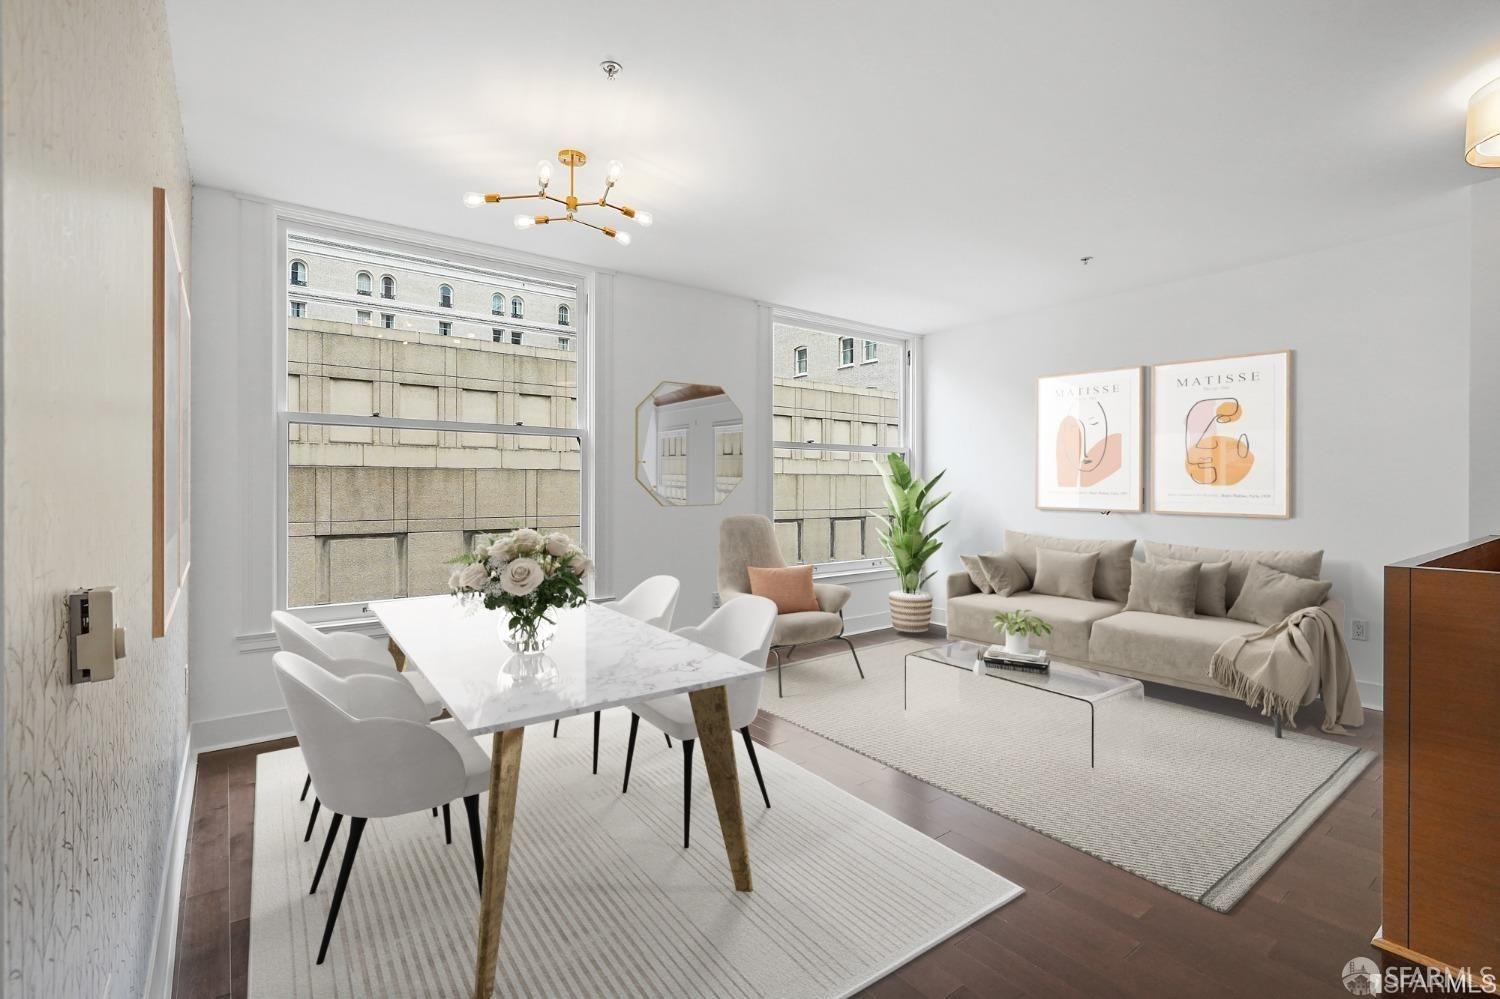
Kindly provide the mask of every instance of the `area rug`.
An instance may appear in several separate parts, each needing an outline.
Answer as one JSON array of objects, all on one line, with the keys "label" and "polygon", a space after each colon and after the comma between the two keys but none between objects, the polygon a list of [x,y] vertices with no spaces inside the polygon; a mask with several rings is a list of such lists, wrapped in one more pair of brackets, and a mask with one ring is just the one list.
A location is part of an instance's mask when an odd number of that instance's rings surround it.
[{"label": "area rug", "polygon": [[774,682],[765,684],[761,709],[1219,911],[1229,911],[1375,758],[1375,754],[1337,741],[1291,732],[1276,740],[1269,722],[1235,718],[1152,698],[1121,698],[1097,708],[1096,767],[1089,767],[1089,705],[952,667],[913,661],[912,698],[904,710],[902,672],[904,655],[934,644],[929,640],[900,640],[860,651],[866,680],[858,680],[844,653],[789,666],[784,675],[785,696],[778,699]]},{"label": "area rug", "polygon": [[[701,753],[695,760],[691,849],[682,849],[683,754],[646,725],[640,731],[628,795],[620,793],[629,715],[618,710],[605,713],[598,776],[590,773],[591,719],[566,719],[556,740],[549,725],[532,727],[525,737],[496,994],[503,996],[825,997],[851,995],[1017,895],[1016,886],[763,747],[758,753],[773,808],[763,807],[743,746],[736,742],[755,891],[734,892]],[[299,750],[259,756],[255,801],[249,978],[251,999],[306,997],[458,997],[470,994],[479,900],[462,802],[453,804],[453,843],[445,846],[441,820],[425,813],[369,822],[325,965],[314,964],[348,824],[344,826],[317,895],[307,894],[329,818],[324,810],[310,843],[301,841],[311,802],[297,802],[305,770]]]}]

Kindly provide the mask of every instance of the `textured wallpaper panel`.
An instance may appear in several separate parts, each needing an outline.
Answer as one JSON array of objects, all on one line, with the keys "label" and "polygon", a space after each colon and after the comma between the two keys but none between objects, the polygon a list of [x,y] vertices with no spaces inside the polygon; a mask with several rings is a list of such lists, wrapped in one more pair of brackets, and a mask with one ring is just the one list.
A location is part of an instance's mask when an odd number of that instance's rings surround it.
[{"label": "textured wallpaper panel", "polygon": [[[4,499],[6,796],[5,994],[9,997],[139,996],[144,984],[186,725],[187,607],[181,606],[166,639],[150,638],[151,378],[151,187],[166,187],[183,257],[187,260],[191,194],[162,0],[18,0],[3,5],[5,342],[4,371]],[[117,613],[128,631],[128,655],[112,681],[74,687],[67,683],[63,597],[70,587],[110,584],[118,586]]]}]

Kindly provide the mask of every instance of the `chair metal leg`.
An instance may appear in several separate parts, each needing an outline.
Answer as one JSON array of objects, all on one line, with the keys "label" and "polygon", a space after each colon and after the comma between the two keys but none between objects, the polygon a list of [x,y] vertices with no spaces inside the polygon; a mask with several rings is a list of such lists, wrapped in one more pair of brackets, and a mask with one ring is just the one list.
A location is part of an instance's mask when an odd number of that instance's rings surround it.
[{"label": "chair metal leg", "polygon": [[625,763],[624,777],[622,785],[622,794],[627,793],[633,759],[633,755],[639,722],[639,718],[636,714],[632,713],[627,749],[627,755]]},{"label": "chair metal leg", "polygon": [[766,788],[758,761],[748,725],[740,730],[756,778],[766,807],[770,808],[770,804]]},{"label": "chair metal leg", "polygon": [[442,804],[442,814],[444,827],[445,845],[451,845],[452,841],[450,807],[449,803]]},{"label": "chair metal leg", "polygon": [[433,817],[437,817],[439,813],[439,809],[435,806],[431,809],[431,813]]},{"label": "chair metal leg", "polygon": [[684,849],[688,848],[690,841],[692,764],[693,751],[695,740],[683,740],[685,785],[684,790]]},{"label": "chair metal leg", "polygon": [[861,679],[865,678],[855,647],[850,639],[840,634],[837,639],[844,641],[849,648],[855,663]]},{"label": "chair metal leg", "polygon": [[336,922],[365,824],[368,819],[361,817],[352,817],[350,833],[342,860],[339,874],[326,923],[316,964],[323,964]]},{"label": "chair metal leg", "polygon": [[595,711],[593,719],[593,744],[592,773],[597,775],[598,771],[598,763],[600,736],[601,712]]},{"label": "chair metal leg", "polygon": [[777,674],[778,696],[779,698],[783,696],[782,679],[782,660],[780,650],[773,647],[771,651],[775,657]]},{"label": "chair metal leg", "polygon": [[322,849],[312,882],[309,894],[315,894],[341,824],[342,817],[341,813],[333,813],[325,843]]},{"label": "chair metal leg", "polygon": [[299,801],[305,801],[307,795],[311,786],[310,772],[306,777]]},{"label": "chair metal leg", "polygon": [[1283,727],[1281,718],[1277,715],[1273,715],[1274,729],[1275,737],[1279,739],[1283,737]]},{"label": "chair metal leg", "polygon": [[665,733],[666,741],[668,749],[672,748],[672,742],[670,736]]},{"label": "chair metal leg", "polygon": [[479,796],[475,794],[464,797],[464,803],[467,813],[477,879],[479,888],[482,894],[483,886],[484,852],[479,815]]},{"label": "chair metal leg", "polygon": [[553,738],[557,738],[559,733],[560,719],[555,719],[554,721]]},{"label": "chair metal leg", "polygon": [[795,650],[799,646],[795,645],[786,647],[786,661],[789,662],[792,660]]},{"label": "chair metal leg", "polygon": [[314,799],[314,804],[309,819],[304,837],[304,843],[310,840],[320,808],[320,800],[315,794]]}]

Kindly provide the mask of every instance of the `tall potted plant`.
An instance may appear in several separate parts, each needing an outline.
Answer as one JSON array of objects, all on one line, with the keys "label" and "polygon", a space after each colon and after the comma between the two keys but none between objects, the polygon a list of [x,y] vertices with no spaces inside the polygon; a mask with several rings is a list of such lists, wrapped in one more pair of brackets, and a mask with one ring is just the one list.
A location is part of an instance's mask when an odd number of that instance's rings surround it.
[{"label": "tall potted plant", "polygon": [[924,573],[927,562],[942,545],[936,538],[947,522],[930,530],[925,529],[927,516],[950,495],[932,498],[934,488],[944,475],[940,472],[926,483],[915,477],[900,454],[890,453],[886,465],[877,464],[886,492],[886,510],[884,515],[875,514],[881,523],[880,541],[887,553],[887,561],[898,575],[900,589],[889,594],[892,625],[899,633],[922,633],[927,631],[931,622],[932,597],[922,589],[933,573]]}]

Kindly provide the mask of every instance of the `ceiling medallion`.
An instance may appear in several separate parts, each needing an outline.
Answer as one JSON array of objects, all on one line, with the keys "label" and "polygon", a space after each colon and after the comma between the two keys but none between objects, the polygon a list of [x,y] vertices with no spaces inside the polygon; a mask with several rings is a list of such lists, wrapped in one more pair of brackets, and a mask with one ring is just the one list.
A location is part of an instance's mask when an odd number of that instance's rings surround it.
[{"label": "ceiling medallion", "polygon": [[588,162],[584,152],[566,147],[558,152],[556,159],[568,169],[568,193],[565,198],[548,193],[552,168],[547,160],[538,163],[538,191],[533,194],[466,193],[463,199],[466,206],[473,207],[513,200],[540,199],[564,206],[564,213],[558,215],[536,214],[517,214],[512,221],[518,230],[557,222],[574,222],[596,230],[624,245],[631,242],[631,233],[606,225],[596,224],[576,215],[580,207],[598,207],[611,209],[644,227],[649,227],[653,221],[650,213],[609,201],[610,194],[624,169],[621,161],[613,160],[608,163],[604,190],[597,200],[580,200],[576,195],[575,170]]}]

